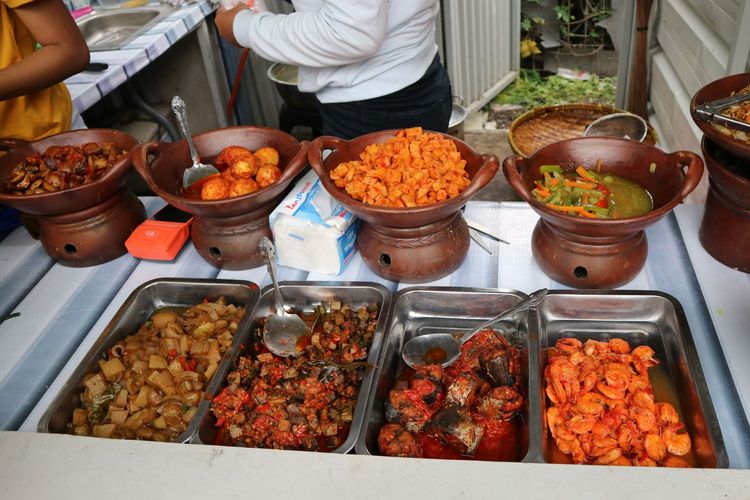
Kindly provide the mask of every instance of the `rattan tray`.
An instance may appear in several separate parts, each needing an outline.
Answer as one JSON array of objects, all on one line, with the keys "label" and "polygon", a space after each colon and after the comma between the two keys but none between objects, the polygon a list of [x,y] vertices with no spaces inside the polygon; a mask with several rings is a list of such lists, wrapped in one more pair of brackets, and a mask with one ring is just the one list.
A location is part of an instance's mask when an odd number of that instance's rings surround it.
[{"label": "rattan tray", "polygon": [[[610,106],[595,104],[562,104],[562,105],[542,107],[533,109],[517,117],[511,124],[508,135],[510,146],[515,153],[525,157],[529,156],[538,149],[549,144],[563,140],[582,136],[587,125],[601,116],[623,111]],[[649,124],[649,134],[644,142],[653,145],[658,144],[658,137],[653,129]]]}]

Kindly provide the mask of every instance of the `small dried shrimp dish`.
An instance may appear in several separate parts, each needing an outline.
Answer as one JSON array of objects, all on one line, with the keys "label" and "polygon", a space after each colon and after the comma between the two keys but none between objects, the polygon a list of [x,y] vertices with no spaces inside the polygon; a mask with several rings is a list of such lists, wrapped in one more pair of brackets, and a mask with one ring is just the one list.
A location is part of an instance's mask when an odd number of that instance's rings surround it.
[{"label": "small dried shrimp dish", "polygon": [[[234,370],[229,373],[226,386],[213,400],[211,409],[219,429],[217,444],[251,447],[316,451],[333,451],[342,444],[349,433],[359,390],[367,365],[368,350],[372,342],[378,321],[378,307],[373,305],[354,308],[335,300],[327,307],[321,305],[307,319],[311,334],[302,337],[297,345],[300,355],[294,358],[283,358],[270,353],[261,342],[257,342],[239,357]],[[261,338],[262,324],[255,333]]]},{"label": "small dried shrimp dish", "polygon": [[391,207],[412,207],[436,203],[456,196],[464,190],[470,183],[464,160],[453,141],[437,133],[427,133],[418,127],[398,131],[396,136],[381,144],[370,144],[360,155],[360,160],[344,162],[332,169],[329,174],[332,181],[354,198],[367,204]]},{"label": "small dried shrimp dish", "polygon": [[685,457],[691,450],[691,440],[679,418],[677,410],[670,403],[655,401],[647,370],[659,363],[650,347],[640,346],[632,349],[626,341],[615,337],[607,342],[588,340],[584,343],[574,338],[563,338],[547,351],[548,363],[544,372],[548,405],[546,412],[546,424],[559,450],[572,458],[575,463],[590,463],[604,465],[691,467]]},{"label": "small dried shrimp dish", "polygon": [[277,150],[271,147],[263,147],[254,152],[240,146],[230,146],[223,149],[213,163],[221,173],[202,179],[186,189],[183,194],[188,197],[205,200],[219,200],[246,195],[255,192],[276,182],[280,178],[282,173],[279,167],[279,155]]},{"label": "small dried shrimp dish", "polygon": [[113,345],[99,362],[99,371],[85,375],[83,380],[82,407],[74,410],[69,432],[76,435],[161,441],[172,441],[185,431],[197,411],[206,386],[215,372],[224,353],[232,343],[234,335],[245,313],[245,309],[228,304],[221,298],[213,302],[207,301],[180,311],[176,309],[165,309],[155,312],[136,332]]},{"label": "small dried shrimp dish", "polygon": [[88,184],[102,177],[116,161],[127,155],[126,151],[112,143],[87,143],[80,146],[51,146],[42,154],[36,154],[29,156],[12,170],[10,176],[6,179],[5,186],[9,193],[15,195],[29,195],[51,193]]}]

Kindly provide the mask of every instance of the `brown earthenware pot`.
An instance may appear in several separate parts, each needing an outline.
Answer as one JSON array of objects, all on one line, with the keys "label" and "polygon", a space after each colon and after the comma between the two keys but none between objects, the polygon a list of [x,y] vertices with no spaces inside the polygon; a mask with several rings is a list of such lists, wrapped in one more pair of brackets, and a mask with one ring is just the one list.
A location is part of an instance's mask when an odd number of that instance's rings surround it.
[{"label": "brown earthenware pot", "polygon": [[[34,142],[0,139],[0,150],[6,150],[7,154],[0,161],[0,204],[12,207],[27,214],[39,216],[39,234],[42,245],[49,255],[63,264],[76,267],[95,265],[111,260],[126,253],[124,242],[132,232],[145,218],[144,206],[126,187],[127,174],[132,164],[130,152],[137,142],[131,136],[115,130],[97,129],[81,129],[58,134]],[[110,142],[129,152],[119,160],[99,179],[89,184],[56,192],[33,195],[16,195],[10,194],[5,183],[14,167],[31,154],[42,153],[50,146],[81,145],[91,142],[101,143]]]},{"label": "brown earthenware pot", "polygon": [[[491,181],[498,169],[498,158],[490,154],[479,155],[469,145],[446,134],[440,134],[454,142],[466,163],[466,167],[471,183],[457,196],[434,204],[408,208],[397,208],[368,205],[351,197],[329,179],[329,171],[343,162],[359,159],[359,154],[370,144],[382,143],[393,137],[397,131],[389,130],[367,134],[348,141],[329,136],[318,137],[310,145],[308,152],[309,162],[320,178],[326,190],[335,198],[363,221],[357,241],[363,260],[376,274],[390,280],[411,283],[420,283],[438,279],[451,273],[460,266],[468,252],[470,238],[468,228],[460,210],[478,191]],[[323,150],[333,150],[324,160],[322,156]]]},{"label": "brown earthenware pot", "polygon": [[[750,160],[750,140],[745,141],[737,139],[731,135],[731,131],[700,119],[695,112],[696,107],[705,103],[730,96],[750,84],[750,73],[744,73],[727,76],[714,81],[701,88],[693,97],[690,104],[691,116],[702,132],[720,147],[745,160]],[[750,138],[750,133],[745,134]],[[750,164],[745,168],[750,169]]]},{"label": "brown earthenware pot", "polygon": [[[647,254],[647,241],[643,229],[654,223],[669,212],[695,188],[703,174],[703,163],[700,157],[691,152],[679,151],[670,154],[650,145],[622,139],[587,137],[558,142],[540,149],[526,159],[516,156],[507,157],[503,164],[503,171],[510,184],[540,217],[532,236],[532,253],[544,272],[558,282],[577,288],[612,288],[625,284],[634,278],[644,265]],[[594,169],[601,160],[601,172],[610,173],[637,183],[648,191],[653,198],[654,210],[642,216],[617,219],[585,219],[555,211],[535,199],[531,193],[535,181],[543,177],[540,171],[541,165],[558,164],[567,172],[581,165]]]},{"label": "brown earthenware pot", "polygon": [[194,245],[201,256],[213,266],[228,269],[249,269],[263,264],[263,258],[258,249],[258,243],[262,237],[273,238],[267,217],[283,198],[287,187],[306,164],[307,144],[298,142],[294,137],[279,130],[261,127],[240,126],[214,130],[196,135],[192,138],[203,162],[212,163],[223,148],[230,146],[241,146],[254,151],[267,146],[275,148],[279,154],[279,167],[283,174],[277,182],[263,189],[247,195],[215,201],[194,200],[181,196],[183,171],[192,164],[187,144],[184,140],[175,143],[151,142],[139,145],[133,151],[133,161],[137,170],[156,194],[172,205],[194,215],[194,220],[191,226],[191,237]]},{"label": "brown earthenware pot", "polygon": [[703,246],[715,259],[728,266],[746,273],[750,272],[750,160],[744,160],[725,151],[707,137],[703,137],[702,149],[709,175],[710,185],[702,221],[699,232],[699,238]]}]

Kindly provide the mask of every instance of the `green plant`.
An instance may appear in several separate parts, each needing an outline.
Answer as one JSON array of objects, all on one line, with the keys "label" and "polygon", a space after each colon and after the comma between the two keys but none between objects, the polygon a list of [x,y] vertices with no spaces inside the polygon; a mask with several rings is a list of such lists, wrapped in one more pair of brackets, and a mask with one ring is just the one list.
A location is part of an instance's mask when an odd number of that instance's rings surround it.
[{"label": "green plant", "polygon": [[554,8],[560,27],[560,40],[564,48],[570,53],[576,55],[587,55],[595,53],[611,44],[607,32],[597,24],[612,15],[611,0],[558,0],[558,4]]},{"label": "green plant", "polygon": [[616,77],[601,77],[593,75],[587,80],[571,80],[555,75],[544,78],[535,70],[521,70],[519,78],[512,84],[495,97],[494,102],[501,104],[516,104],[528,109],[567,103],[596,103],[610,105],[614,105],[616,93]]}]

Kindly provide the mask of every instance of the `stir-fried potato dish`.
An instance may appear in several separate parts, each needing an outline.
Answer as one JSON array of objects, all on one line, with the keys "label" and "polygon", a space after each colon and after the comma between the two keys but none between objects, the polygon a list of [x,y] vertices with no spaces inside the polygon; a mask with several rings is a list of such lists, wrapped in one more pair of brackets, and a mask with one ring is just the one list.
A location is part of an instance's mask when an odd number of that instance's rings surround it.
[{"label": "stir-fried potato dish", "polygon": [[461,193],[470,183],[464,160],[453,141],[439,134],[426,132],[418,127],[399,131],[396,136],[381,144],[370,144],[360,155],[360,159],[341,163],[329,172],[330,177],[338,187],[343,188],[350,196],[367,204],[391,207],[411,207],[444,201]]},{"label": "stir-fried potato dish", "polygon": [[184,432],[197,411],[206,386],[217,369],[223,354],[232,343],[233,337],[245,312],[244,308],[228,304],[221,298],[214,302],[206,302],[190,307],[183,311],[168,309],[157,311],[133,334],[114,344],[99,362],[99,371],[84,376],[83,385],[85,389],[81,396],[82,407],[75,409],[68,431],[77,435],[162,441],[172,441]]}]

